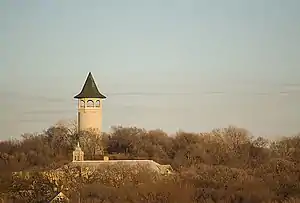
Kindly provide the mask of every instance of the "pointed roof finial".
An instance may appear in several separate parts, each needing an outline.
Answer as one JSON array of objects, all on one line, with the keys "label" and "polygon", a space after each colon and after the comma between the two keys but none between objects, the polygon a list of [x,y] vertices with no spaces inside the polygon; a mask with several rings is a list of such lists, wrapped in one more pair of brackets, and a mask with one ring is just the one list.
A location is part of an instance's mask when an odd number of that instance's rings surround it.
[{"label": "pointed roof finial", "polygon": [[80,93],[73,98],[77,98],[75,99],[83,98],[101,98],[103,99],[107,97],[100,93],[95,82],[91,72],[89,72],[89,73],[86,80],[84,85]]},{"label": "pointed roof finial", "polygon": [[78,141],[77,144],[78,149],[80,146]]}]

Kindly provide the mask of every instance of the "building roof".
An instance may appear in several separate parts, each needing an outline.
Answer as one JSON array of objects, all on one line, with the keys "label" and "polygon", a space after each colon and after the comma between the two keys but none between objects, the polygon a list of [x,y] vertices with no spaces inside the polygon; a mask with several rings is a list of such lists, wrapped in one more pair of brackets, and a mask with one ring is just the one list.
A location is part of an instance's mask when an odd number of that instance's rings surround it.
[{"label": "building roof", "polygon": [[101,98],[103,99],[107,97],[100,93],[95,82],[91,72],[89,72],[89,73],[82,89],[80,93],[73,98],[79,99],[82,98]]},{"label": "building roof", "polygon": [[69,202],[69,200],[67,196],[61,192],[59,192],[59,193],[54,196],[56,197],[53,197],[51,201],[48,203],[63,202]]},{"label": "building roof", "polygon": [[145,167],[155,172],[163,173],[167,173],[167,171],[171,171],[173,170],[171,166],[169,165],[162,165],[152,160],[111,160],[107,161],[99,160],[86,160],[84,161],[74,161],[70,163],[70,165],[75,166],[85,167],[92,168],[98,168],[112,166],[123,166],[136,167],[140,168],[141,167]]}]

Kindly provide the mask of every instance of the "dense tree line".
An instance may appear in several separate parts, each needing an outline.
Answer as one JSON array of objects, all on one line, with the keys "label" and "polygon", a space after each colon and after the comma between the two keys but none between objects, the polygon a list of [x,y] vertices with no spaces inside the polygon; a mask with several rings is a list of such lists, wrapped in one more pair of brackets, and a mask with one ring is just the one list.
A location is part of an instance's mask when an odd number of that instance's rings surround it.
[{"label": "dense tree line", "polygon": [[[44,188],[35,193],[36,199],[42,201],[43,197],[52,196],[45,191],[51,191],[55,192],[51,183],[44,180],[38,183],[39,176],[18,181],[11,179],[11,172],[20,171],[42,171],[61,167],[72,160],[72,151],[79,140],[85,153],[85,159],[99,159],[104,154],[108,154],[111,159],[152,159],[161,164],[170,164],[177,171],[175,175],[154,181],[153,176],[144,171],[135,176],[135,180],[124,178],[117,187],[109,182],[102,182],[104,178],[79,184],[74,194],[71,189],[67,192],[71,199],[78,199],[79,190],[81,202],[220,202],[300,202],[300,135],[272,141],[260,137],[256,138],[252,137],[248,131],[231,126],[224,129],[218,129],[205,133],[197,133],[179,132],[171,137],[161,130],[154,130],[148,131],[144,129],[116,127],[109,133],[104,133],[101,137],[93,136],[93,132],[77,133],[75,128],[62,125],[55,125],[39,134],[24,134],[20,140],[11,140],[0,143],[0,195],[12,194],[17,202],[33,202],[20,194],[21,190],[26,190],[34,180],[35,184],[41,184],[37,188]],[[120,171],[120,174],[129,174],[129,172]]]}]

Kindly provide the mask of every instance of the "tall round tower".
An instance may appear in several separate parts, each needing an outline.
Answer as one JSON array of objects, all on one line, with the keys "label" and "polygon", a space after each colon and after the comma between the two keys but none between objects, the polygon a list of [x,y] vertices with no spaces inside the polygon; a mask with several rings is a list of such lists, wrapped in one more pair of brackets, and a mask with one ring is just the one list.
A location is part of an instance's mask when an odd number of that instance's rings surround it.
[{"label": "tall round tower", "polygon": [[92,75],[90,71],[89,73],[86,80],[84,85],[80,93],[73,98],[78,99],[78,131],[94,130],[100,133],[102,128],[102,99],[104,99],[107,97],[102,94],[99,91]]}]

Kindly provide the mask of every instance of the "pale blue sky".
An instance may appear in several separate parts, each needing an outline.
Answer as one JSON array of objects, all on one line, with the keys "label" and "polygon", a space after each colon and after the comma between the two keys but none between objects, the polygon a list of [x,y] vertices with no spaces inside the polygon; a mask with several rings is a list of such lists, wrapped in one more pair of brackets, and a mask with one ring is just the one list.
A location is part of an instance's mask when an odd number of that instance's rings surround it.
[{"label": "pale blue sky", "polygon": [[80,91],[89,70],[93,74],[101,92],[107,96],[103,108],[103,125],[106,132],[110,126],[120,124],[125,126],[134,125],[148,129],[159,128],[171,133],[180,129],[188,131],[208,131],[214,128],[234,125],[248,129],[256,135],[268,136],[277,135],[289,135],[300,131],[300,0],[147,0],[96,0],[92,1],[66,0],[39,1],[29,0],[1,0],[0,5],[0,91],[1,95],[0,106],[0,139],[18,137],[21,133],[40,131],[60,120],[76,118],[76,102],[72,97]]}]

